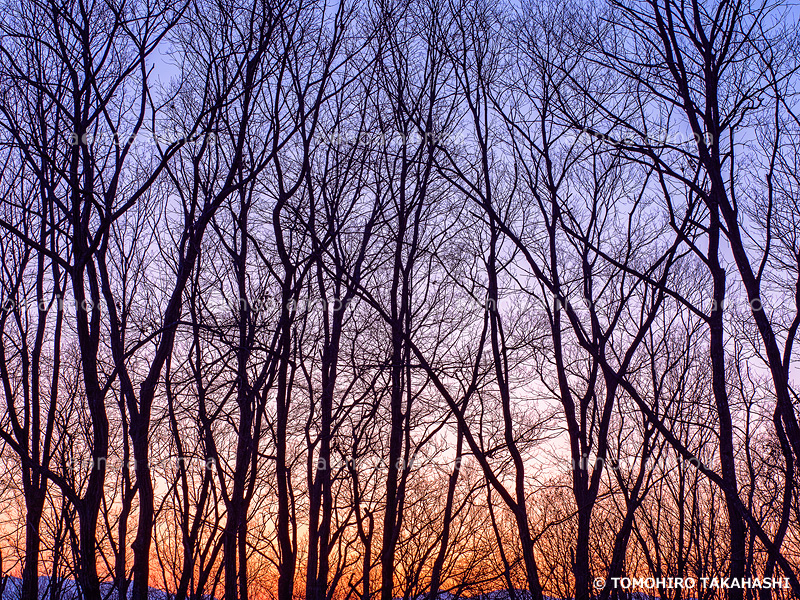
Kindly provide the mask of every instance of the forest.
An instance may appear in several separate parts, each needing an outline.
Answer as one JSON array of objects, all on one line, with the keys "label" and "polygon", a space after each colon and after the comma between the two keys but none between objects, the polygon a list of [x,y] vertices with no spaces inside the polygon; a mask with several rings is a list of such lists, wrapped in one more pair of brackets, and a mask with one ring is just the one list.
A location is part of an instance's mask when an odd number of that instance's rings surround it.
[{"label": "forest", "polygon": [[800,371],[794,358],[800,320],[800,10],[784,0],[0,0],[0,596],[7,600],[297,600],[789,600],[800,595]]}]

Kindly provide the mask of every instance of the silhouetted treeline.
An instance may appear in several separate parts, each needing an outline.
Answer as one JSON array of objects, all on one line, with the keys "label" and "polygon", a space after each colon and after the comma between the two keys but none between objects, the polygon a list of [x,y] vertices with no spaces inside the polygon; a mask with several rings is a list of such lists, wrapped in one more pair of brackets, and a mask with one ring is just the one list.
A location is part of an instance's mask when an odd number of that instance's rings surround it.
[{"label": "silhouetted treeline", "polygon": [[[733,600],[800,597],[800,435],[795,346],[800,321],[800,126],[798,13],[788,2],[636,0],[486,2],[482,0],[250,0],[6,0],[0,17],[0,479],[0,573],[20,576],[23,599],[79,588],[84,599],[147,598],[150,585],[182,599],[404,600],[507,590],[510,600],[627,598],[636,590],[672,600],[724,597]],[[720,590],[701,578],[750,583]]]}]

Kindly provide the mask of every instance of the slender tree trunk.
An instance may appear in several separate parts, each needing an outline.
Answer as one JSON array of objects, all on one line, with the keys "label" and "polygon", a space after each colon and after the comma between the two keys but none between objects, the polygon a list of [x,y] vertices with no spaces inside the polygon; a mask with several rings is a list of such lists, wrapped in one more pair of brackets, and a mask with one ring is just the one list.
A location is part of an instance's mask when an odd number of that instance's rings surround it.
[{"label": "slender tree trunk", "polygon": [[588,600],[590,596],[590,575],[589,571],[590,559],[589,551],[590,547],[590,534],[593,503],[588,497],[587,490],[581,490],[575,495],[578,506],[578,524],[575,549],[575,557],[573,567],[573,572],[575,579],[575,600]]},{"label": "slender tree trunk", "polygon": [[25,555],[22,576],[21,598],[39,598],[38,580],[39,572],[39,559],[41,544],[40,530],[45,498],[44,490],[25,489],[26,512],[25,545]]},{"label": "slender tree trunk", "polygon": [[[96,543],[97,527],[104,489],[105,476],[109,442],[109,426],[106,412],[104,395],[98,383],[97,351],[99,335],[99,309],[93,307],[99,298],[99,290],[93,289],[91,302],[85,297],[83,277],[84,269],[74,268],[72,280],[77,310],[77,328],[85,390],[90,415],[92,432],[89,475],[84,495],[76,507],[79,519],[79,553],[78,576],[82,591],[86,600],[100,600],[100,588],[96,561],[97,553]],[[80,243],[78,255],[84,255]]]},{"label": "slender tree trunk", "polygon": [[386,482],[386,493],[381,556],[381,600],[393,600],[397,522],[399,518],[398,503],[398,481],[402,466],[403,437],[404,423],[407,417],[403,412],[404,380],[404,327],[409,297],[408,277],[403,267],[403,253],[406,243],[407,221],[408,217],[405,185],[407,178],[407,163],[404,157],[399,185],[398,220],[398,230],[395,242],[391,292],[391,367],[390,422],[388,464]]},{"label": "slender tree trunk", "polygon": [[392,333],[391,418],[390,426],[388,464],[386,483],[386,494],[381,557],[381,600],[392,600],[393,596],[396,540],[395,538],[396,524],[398,517],[398,482],[402,457],[402,446],[404,419],[402,408],[403,404],[402,362],[404,354],[402,350],[402,321],[392,324]]},{"label": "slender tree trunk", "polygon": [[[712,309],[709,316],[710,338],[710,352],[712,371],[712,385],[719,421],[719,454],[722,477],[725,484],[724,490],[729,523],[729,536],[730,556],[729,577],[740,579],[744,577],[746,564],[746,533],[744,521],[737,507],[738,493],[733,434],[733,426],[728,396],[725,371],[724,314],[724,305],[726,294],[726,277],[724,268],[719,264],[719,249],[720,227],[718,206],[713,202],[709,205],[711,221],[709,231],[709,261],[713,282],[713,292]],[[734,588],[729,590],[729,600],[743,600],[743,590]]]},{"label": "slender tree trunk", "polygon": [[131,546],[133,554],[133,571],[132,594],[133,600],[147,600],[149,589],[150,552],[154,519],[154,493],[149,462],[149,424],[142,423],[137,419],[131,419],[131,435],[137,485],[138,489],[138,513],[137,534]]},{"label": "slender tree trunk", "polygon": [[447,554],[449,542],[455,493],[460,471],[460,465],[462,457],[463,445],[463,436],[460,425],[458,426],[454,468],[449,477],[447,495],[444,510],[440,546],[438,553],[433,566],[431,575],[430,594],[431,600],[436,600],[441,582],[442,571]]},{"label": "slender tree trunk", "polygon": [[291,320],[289,305],[293,297],[291,290],[291,273],[286,273],[281,297],[282,301],[280,325],[279,361],[277,382],[276,441],[276,468],[278,499],[278,542],[280,553],[278,589],[278,600],[292,600],[294,591],[294,578],[296,566],[296,559],[292,537],[290,486],[290,471],[287,461],[287,430],[289,415],[290,394],[289,389],[289,364],[291,357]]}]

